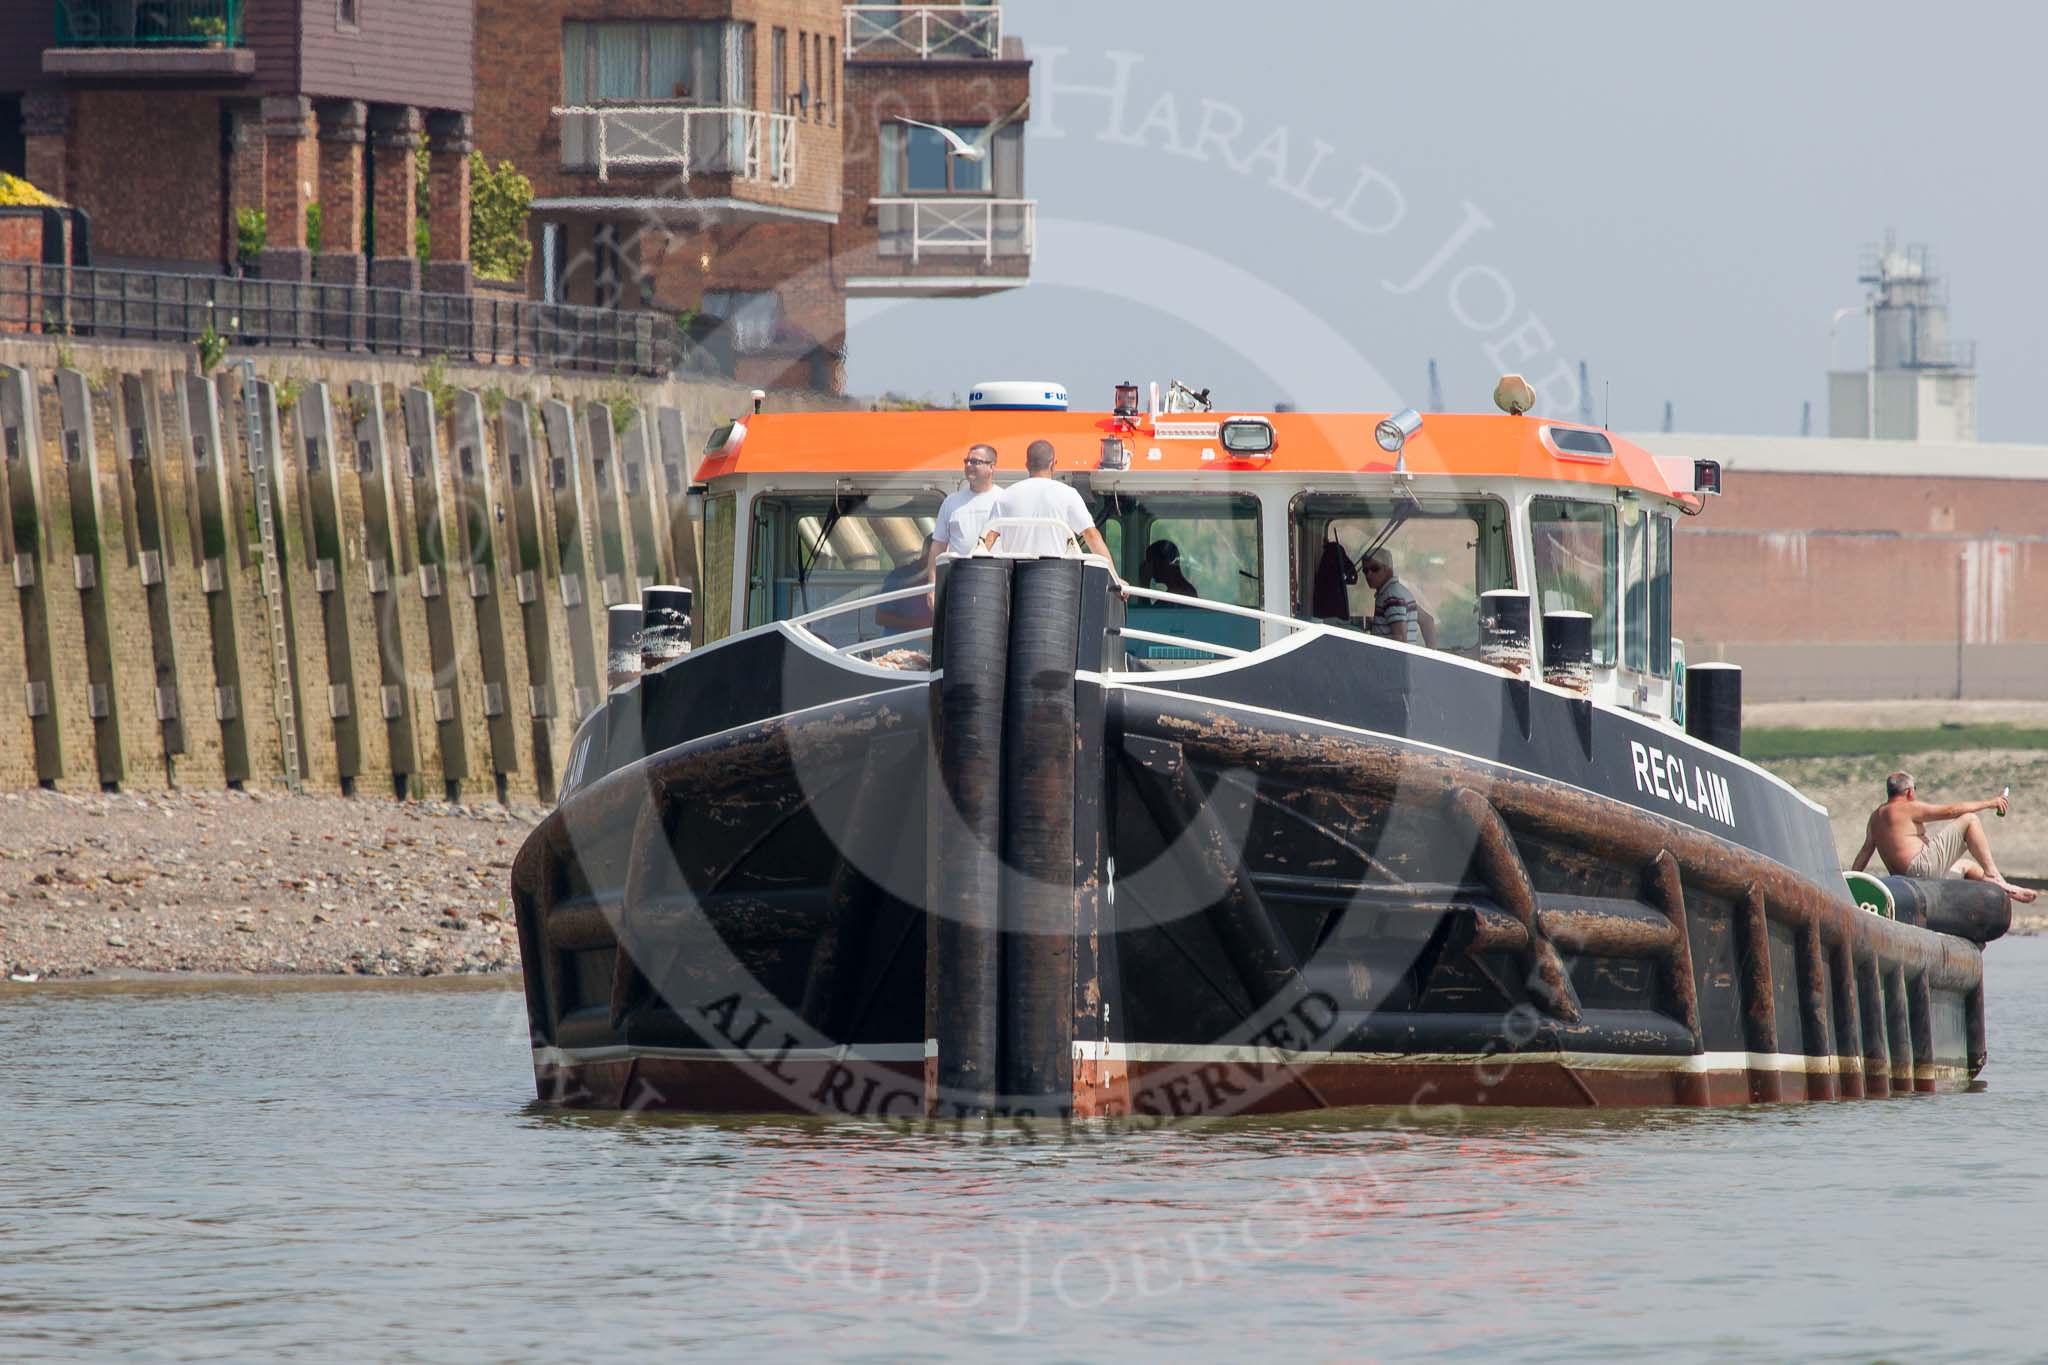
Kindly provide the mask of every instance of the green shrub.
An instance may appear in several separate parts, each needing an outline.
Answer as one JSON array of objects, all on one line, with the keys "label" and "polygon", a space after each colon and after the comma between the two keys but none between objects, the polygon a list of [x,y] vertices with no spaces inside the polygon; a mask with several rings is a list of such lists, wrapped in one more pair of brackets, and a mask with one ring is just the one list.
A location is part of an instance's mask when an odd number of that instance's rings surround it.
[{"label": "green shrub", "polygon": [[527,225],[534,193],[532,183],[507,160],[494,169],[482,155],[471,156],[471,259],[477,274],[486,278],[515,281],[523,280],[532,254]]},{"label": "green shrub", "polygon": [[246,265],[254,264],[267,243],[267,220],[264,210],[242,206],[235,211],[237,259]]}]

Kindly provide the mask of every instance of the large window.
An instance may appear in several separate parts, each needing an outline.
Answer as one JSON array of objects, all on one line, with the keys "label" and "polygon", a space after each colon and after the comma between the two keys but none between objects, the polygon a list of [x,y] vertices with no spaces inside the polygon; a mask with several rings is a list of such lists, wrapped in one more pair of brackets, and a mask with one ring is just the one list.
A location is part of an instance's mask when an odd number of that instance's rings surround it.
[{"label": "large window", "polygon": [[[563,24],[563,105],[658,104],[705,107],[747,107],[750,99],[746,74],[751,57],[752,25],[719,21],[571,22]],[[605,128],[608,155],[656,156],[667,150],[680,154],[683,120],[676,114],[611,115]],[[577,167],[595,165],[596,133],[593,117],[572,115],[562,121],[563,165]],[[720,170],[729,151],[715,126],[701,120],[689,130],[693,169]]]},{"label": "large window", "polygon": [[1534,609],[1538,614],[1566,610],[1586,611],[1592,618],[1594,664],[1611,667],[1615,662],[1615,605],[1617,590],[1617,533],[1614,506],[1554,498],[1536,498],[1531,503],[1531,529],[1536,585]]},{"label": "large window", "polygon": [[[830,493],[768,494],[754,500],[746,624],[751,627],[816,611],[847,597],[879,592],[887,574],[921,559],[926,536],[931,532],[941,498],[935,493],[835,494]],[[898,629],[872,610],[846,613],[817,623],[817,633],[835,644],[875,638]]]},{"label": "large window", "polygon": [[878,206],[879,250],[884,256],[951,252],[1000,256],[1026,255],[1031,248],[1028,211],[1024,203],[1024,130],[1018,122],[1008,123],[989,136],[986,125],[957,125],[952,130],[971,144],[987,143],[987,154],[979,161],[948,154],[948,144],[939,133],[891,121],[880,128]]},{"label": "large window", "polygon": [[[1424,642],[1445,650],[1476,650],[1478,643],[1477,599],[1486,591],[1515,586],[1506,506],[1495,499],[1393,499],[1335,495],[1305,495],[1294,509],[1296,614],[1303,617],[1344,620],[1361,627],[1375,612],[1375,593],[1355,567],[1368,549],[1380,543],[1391,556],[1397,578],[1412,591],[1423,614]],[[1343,582],[1345,565],[1353,582]]]}]

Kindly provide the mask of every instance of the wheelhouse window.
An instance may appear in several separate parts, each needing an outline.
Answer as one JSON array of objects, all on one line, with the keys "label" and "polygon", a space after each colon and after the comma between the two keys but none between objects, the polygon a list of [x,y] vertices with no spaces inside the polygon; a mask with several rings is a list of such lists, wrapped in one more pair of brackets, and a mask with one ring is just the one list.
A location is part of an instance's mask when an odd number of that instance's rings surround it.
[{"label": "wheelhouse window", "polygon": [[1649,609],[1650,587],[1649,562],[1650,524],[1638,505],[1623,504],[1620,517],[1622,604],[1622,655],[1624,668],[1637,672],[1647,672],[1649,665]]},{"label": "wheelhouse window", "polygon": [[1570,610],[1586,612],[1592,617],[1593,663],[1610,668],[1616,661],[1615,616],[1618,553],[1614,506],[1541,496],[1531,502],[1531,534],[1536,583],[1535,610],[1539,613]]},{"label": "wheelhouse window", "polygon": [[1668,678],[1673,672],[1673,625],[1672,608],[1673,520],[1668,516],[1651,517],[1650,568],[1650,654],[1652,675]]},{"label": "wheelhouse window", "polygon": [[1390,554],[1396,577],[1410,589],[1421,612],[1423,644],[1442,650],[1476,652],[1479,642],[1478,603],[1483,592],[1515,586],[1506,504],[1491,498],[1379,498],[1348,495],[1304,495],[1293,510],[1295,614],[1302,618],[1338,621],[1362,630],[1374,613],[1376,594],[1357,565],[1376,543]]},{"label": "wheelhouse window", "polygon": [[[1121,576],[1135,586],[1188,598],[1252,608],[1262,607],[1259,499],[1249,494],[1222,495],[1105,493],[1094,500],[1095,519]],[[1130,627],[1249,651],[1260,647],[1259,624],[1254,620],[1189,609],[1181,604],[1133,597],[1125,610]],[[1212,661],[1219,656],[1190,647],[1134,641],[1127,646],[1131,654],[1143,658]]]},{"label": "wheelhouse window", "polygon": [[736,508],[734,494],[727,492],[712,495],[705,500],[703,540],[704,548],[704,601],[701,607],[704,637],[708,641],[722,638],[731,633],[734,565]]},{"label": "wheelhouse window", "polygon": [[[925,539],[932,531],[941,498],[935,493],[838,494],[807,492],[763,495],[753,502],[746,623],[749,628],[815,612],[846,598],[884,591],[908,584],[921,560]],[[816,623],[817,633],[834,644],[849,644],[902,631],[908,608],[885,606],[871,610],[851,611]]]}]

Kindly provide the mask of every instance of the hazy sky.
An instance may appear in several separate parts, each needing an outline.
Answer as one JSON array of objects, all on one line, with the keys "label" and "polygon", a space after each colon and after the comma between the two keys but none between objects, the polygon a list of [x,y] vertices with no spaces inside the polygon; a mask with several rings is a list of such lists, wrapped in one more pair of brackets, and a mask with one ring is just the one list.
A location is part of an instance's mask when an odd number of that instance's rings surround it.
[{"label": "hazy sky", "polygon": [[[2018,4],[1778,3],[1221,3],[1217,0],[1009,0],[1004,22],[1036,58],[1025,192],[1040,201],[1039,257],[1031,286],[984,299],[852,304],[849,379],[855,390],[950,394],[992,376],[1063,380],[1082,404],[1107,407],[1112,382],[1180,377],[1215,389],[1219,405],[1366,408],[1426,401],[1426,363],[1438,359],[1448,409],[1482,409],[1502,368],[1560,377],[1548,392],[1569,404],[1578,360],[1589,363],[1597,418],[1608,391],[1615,428],[1654,431],[1670,399],[1680,431],[1796,433],[1804,399],[1824,435],[1830,314],[1862,301],[1857,250],[1894,227],[1901,241],[1928,242],[1951,288],[1953,335],[1978,341],[1982,440],[2046,442],[2048,187],[2039,149],[2047,10]],[[1862,363],[1861,316],[1840,325],[1838,365]]]}]

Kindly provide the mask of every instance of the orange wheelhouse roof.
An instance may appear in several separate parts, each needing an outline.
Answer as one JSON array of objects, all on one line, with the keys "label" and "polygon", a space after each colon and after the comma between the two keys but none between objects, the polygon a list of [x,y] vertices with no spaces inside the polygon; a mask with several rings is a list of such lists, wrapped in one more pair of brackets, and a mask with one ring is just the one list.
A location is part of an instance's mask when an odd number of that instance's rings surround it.
[{"label": "orange wheelhouse roof", "polygon": [[[1053,442],[1061,471],[1095,470],[1101,463],[1103,438],[1120,437],[1129,449],[1131,473],[1249,473],[1298,476],[1392,472],[1395,460],[1376,443],[1374,432],[1385,413],[1262,413],[1213,411],[1125,419],[1104,412],[987,410],[762,413],[745,418],[747,433],[737,453],[707,455],[697,475],[701,481],[736,474],[806,474],[845,476],[915,473],[956,476],[965,447],[981,442],[997,449],[999,472],[1022,472],[1026,446],[1039,438]],[[1405,468],[1417,477],[1522,478],[1631,488],[1662,497],[1678,497],[1648,451],[1596,428],[1528,415],[1432,414],[1404,447]],[[1215,429],[1237,415],[1271,422],[1278,440],[1272,456],[1237,457],[1224,449]],[[1550,433],[1597,432],[1611,445],[1611,455],[1576,453]]]}]

